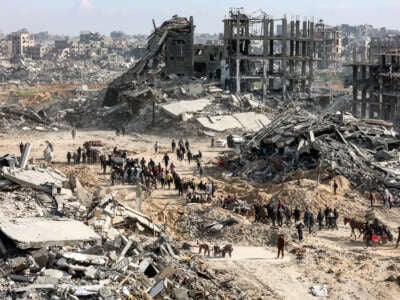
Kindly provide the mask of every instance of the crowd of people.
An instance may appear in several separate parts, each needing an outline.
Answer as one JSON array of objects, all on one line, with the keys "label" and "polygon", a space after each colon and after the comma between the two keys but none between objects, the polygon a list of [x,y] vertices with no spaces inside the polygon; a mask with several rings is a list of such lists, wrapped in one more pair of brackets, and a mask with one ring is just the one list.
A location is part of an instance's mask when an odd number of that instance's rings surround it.
[{"label": "crowd of people", "polygon": [[[206,201],[210,201],[215,192],[215,185],[211,182],[205,182],[201,181],[197,184],[192,180],[188,181],[181,177],[177,171],[174,163],[173,163],[169,152],[165,152],[160,161],[157,161],[152,157],[147,160],[143,157],[141,159],[128,157],[128,153],[115,147],[110,155],[99,155],[100,163],[103,174],[107,174],[109,171],[111,184],[114,185],[118,182],[125,184],[140,184],[145,187],[148,192],[154,189],[160,188],[171,189],[171,187],[178,191],[178,195],[189,194],[193,196],[195,191],[200,192],[206,195]],[[185,142],[181,139],[176,143],[174,138],[171,143],[171,151],[177,155],[177,160],[181,161],[185,160],[185,153],[187,162],[190,164],[192,160],[196,160],[197,170],[201,177],[203,174],[203,168],[201,162],[201,152],[195,155],[191,154],[190,144],[187,138]],[[72,156],[70,152],[67,156],[68,163],[71,164],[71,158],[74,163],[79,163],[84,160],[83,156],[85,152],[79,147],[77,152]],[[158,141],[154,143],[154,153],[158,155],[160,148]]]},{"label": "crowd of people", "polygon": [[[255,221],[270,224],[275,228],[284,226],[282,225],[290,226],[294,223],[297,229],[302,232],[302,228],[308,228],[310,234],[314,231],[314,227],[317,225],[319,230],[325,229],[338,230],[337,221],[339,217],[338,209],[327,207],[323,210],[319,209],[315,215],[307,206],[303,213],[296,205],[293,211],[289,205],[283,203],[283,201],[280,201],[276,206],[270,202],[265,206],[258,204],[254,205]],[[302,234],[299,234],[299,239],[302,240]]]}]

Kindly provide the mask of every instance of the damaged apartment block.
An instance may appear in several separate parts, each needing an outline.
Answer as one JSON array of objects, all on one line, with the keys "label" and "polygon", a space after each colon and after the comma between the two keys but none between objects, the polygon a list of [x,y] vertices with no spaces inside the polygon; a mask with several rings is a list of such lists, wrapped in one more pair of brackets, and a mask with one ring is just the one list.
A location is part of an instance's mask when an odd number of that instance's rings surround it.
[{"label": "damaged apartment block", "polygon": [[229,13],[229,17],[224,20],[224,67],[222,71],[221,81],[224,86],[238,93],[245,90],[249,91],[254,89],[255,85],[262,83],[264,96],[268,92],[281,91],[285,100],[289,92],[305,92],[309,90],[313,77],[313,63],[315,56],[314,22],[310,20],[299,21],[299,19],[288,21],[286,17],[279,19],[274,19],[263,12],[258,16],[251,16],[243,13],[241,9],[232,9]]},{"label": "damaged apartment block", "polygon": [[175,16],[171,19],[166,21],[159,27],[154,26],[154,32],[149,36],[147,46],[140,60],[129,70],[113,81],[108,88],[103,103],[106,106],[112,106],[122,102],[120,95],[121,91],[136,90],[146,88],[147,83],[158,76],[164,78],[172,74],[180,76],[192,76],[194,63],[193,58],[193,47],[194,33],[193,16],[189,19],[181,17]]},{"label": "damaged apartment block", "polygon": [[318,69],[334,69],[338,68],[342,51],[342,32],[336,27],[331,27],[327,25],[321,19],[315,26],[315,36],[318,41],[320,41],[316,43],[316,49],[317,65]]},{"label": "damaged apartment block", "polygon": [[353,101],[352,110],[353,114],[362,118],[373,118],[394,121],[398,119],[400,106],[400,37],[388,37],[384,39],[373,39],[369,45],[369,49],[365,48],[359,54],[353,49],[353,62],[351,65],[353,69]]}]

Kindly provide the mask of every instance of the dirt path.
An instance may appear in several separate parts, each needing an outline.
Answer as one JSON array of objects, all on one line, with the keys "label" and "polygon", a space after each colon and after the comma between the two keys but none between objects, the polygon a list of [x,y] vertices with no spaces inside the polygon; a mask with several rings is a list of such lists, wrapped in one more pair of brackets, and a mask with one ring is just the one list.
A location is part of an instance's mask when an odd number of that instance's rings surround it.
[{"label": "dirt path", "polygon": [[308,292],[309,288],[308,284],[301,279],[301,274],[297,269],[293,256],[286,253],[285,259],[277,259],[275,249],[262,247],[250,247],[234,246],[234,251],[231,258],[213,258],[207,259],[209,265],[216,270],[229,270],[230,274],[240,279],[235,281],[241,289],[245,290],[250,298],[262,296],[265,299],[312,299],[313,297]]}]

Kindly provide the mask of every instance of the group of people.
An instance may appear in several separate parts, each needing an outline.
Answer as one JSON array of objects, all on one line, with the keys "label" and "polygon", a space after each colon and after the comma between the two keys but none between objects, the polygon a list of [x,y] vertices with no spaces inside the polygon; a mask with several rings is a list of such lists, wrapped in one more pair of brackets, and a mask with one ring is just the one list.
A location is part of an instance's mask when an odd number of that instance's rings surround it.
[{"label": "group of people", "polygon": [[315,225],[318,225],[318,230],[327,229],[338,229],[337,221],[339,217],[338,209],[327,207],[323,210],[319,209],[316,215],[307,207],[303,212],[296,206],[293,212],[288,204],[284,204],[281,199],[276,206],[271,202],[264,206],[259,204],[254,205],[255,219],[256,222],[270,223],[274,228],[281,227],[285,224],[289,227],[292,223],[292,219],[295,223],[295,225],[299,232],[299,240],[302,240],[302,230],[307,227],[310,233],[312,233]]},{"label": "group of people", "polygon": [[[108,166],[110,169],[111,184],[114,185],[118,180],[123,183],[134,184],[141,184],[146,187],[147,192],[158,187],[171,189],[172,184],[179,194],[183,196],[187,191],[194,191],[196,188],[201,191],[209,190],[209,198],[211,198],[215,191],[215,185],[201,182],[197,185],[193,184],[193,187],[190,186],[191,182],[185,182],[178,173],[167,151],[158,163],[151,157],[147,162],[144,157],[140,158],[129,158],[127,152],[119,150],[116,146],[112,152],[108,157],[104,155],[100,155],[100,161],[103,174],[106,174]],[[187,157],[189,164],[191,159],[189,142],[186,138],[185,144],[181,138],[177,146],[174,139],[171,144],[172,152],[179,151],[178,159],[184,159],[184,153],[187,153]],[[154,151],[156,155],[159,151],[160,147],[158,141],[154,145]],[[202,175],[202,166],[198,158],[198,170],[200,175]]]},{"label": "group of people", "polygon": [[88,157],[87,153],[85,149],[79,146],[76,151],[72,153],[69,150],[67,153],[67,161],[68,165],[75,164],[87,163],[88,161]]},{"label": "group of people", "polygon": [[221,207],[225,209],[230,210],[241,215],[245,216],[250,212],[251,208],[247,202],[248,201],[239,199],[235,196],[227,195],[227,197],[223,198],[222,195],[219,199],[218,203]]},{"label": "group of people", "polygon": [[[394,205],[394,197],[392,193],[386,188],[384,191],[383,198],[383,207],[391,209]],[[369,193],[370,203],[371,207],[375,206],[377,203],[377,199],[376,192],[371,190]]]}]

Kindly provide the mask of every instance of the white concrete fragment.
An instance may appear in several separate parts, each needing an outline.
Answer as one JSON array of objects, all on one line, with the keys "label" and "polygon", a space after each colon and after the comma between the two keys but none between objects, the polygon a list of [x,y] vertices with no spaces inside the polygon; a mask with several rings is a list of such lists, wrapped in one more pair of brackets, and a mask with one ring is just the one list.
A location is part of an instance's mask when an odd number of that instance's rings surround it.
[{"label": "white concrete fragment", "polygon": [[183,114],[192,113],[196,112],[201,111],[207,106],[211,104],[212,100],[208,99],[199,99],[195,100],[188,100],[178,101],[168,104],[160,106],[169,114],[174,117],[178,117]]},{"label": "white concrete fragment", "polygon": [[3,177],[13,182],[24,186],[28,186],[38,190],[41,190],[51,194],[52,190],[52,185],[62,187],[63,183],[67,181],[67,179],[64,174],[61,173],[49,168],[34,168],[26,170],[6,167],[2,167],[2,173]]},{"label": "white concrete fragment", "polygon": [[253,112],[249,112],[245,113],[239,113],[231,115],[227,115],[207,117],[201,117],[196,119],[204,128],[208,129],[221,132],[230,129],[236,129],[234,128],[242,129],[248,131],[257,131],[263,127],[271,122],[268,117],[262,114],[258,114]]},{"label": "white concrete fragment", "polygon": [[0,229],[4,234],[15,242],[17,247],[21,249],[36,248],[41,248],[46,246],[59,245],[68,245],[83,241],[100,241],[100,236],[96,233],[92,229],[81,222],[65,218],[52,219],[37,217],[28,217],[26,218],[0,218]]}]

